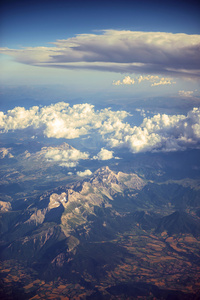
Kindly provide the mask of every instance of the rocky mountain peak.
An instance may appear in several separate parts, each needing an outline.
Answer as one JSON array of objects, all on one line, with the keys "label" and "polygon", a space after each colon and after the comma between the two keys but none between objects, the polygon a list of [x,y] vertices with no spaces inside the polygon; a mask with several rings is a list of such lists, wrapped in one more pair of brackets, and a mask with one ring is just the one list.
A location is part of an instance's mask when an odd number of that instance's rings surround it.
[{"label": "rocky mountain peak", "polygon": [[65,142],[60,145],[56,146],[50,146],[46,147],[48,146],[42,147],[42,148],[40,152],[46,152],[50,150],[72,150],[76,148],[74,148],[70,145]]},{"label": "rocky mountain peak", "polygon": [[111,169],[107,166],[104,166],[102,167],[97,170],[96,170],[94,174],[97,175],[105,175],[114,174],[114,172],[110,170]]},{"label": "rocky mountain peak", "polygon": [[94,174],[90,181],[91,184],[97,186],[104,186],[104,187],[108,186],[112,189],[117,190],[115,191],[119,192],[127,188],[140,190],[142,188],[146,185],[145,181],[143,179],[132,173],[128,174],[121,172],[116,173],[110,170],[108,166],[106,166],[97,170]]},{"label": "rocky mountain peak", "polygon": [[94,184],[98,182],[108,184],[113,183],[117,184],[118,183],[117,174],[110,170],[108,166],[106,166],[99,169],[95,172],[93,177],[91,178],[90,182]]}]

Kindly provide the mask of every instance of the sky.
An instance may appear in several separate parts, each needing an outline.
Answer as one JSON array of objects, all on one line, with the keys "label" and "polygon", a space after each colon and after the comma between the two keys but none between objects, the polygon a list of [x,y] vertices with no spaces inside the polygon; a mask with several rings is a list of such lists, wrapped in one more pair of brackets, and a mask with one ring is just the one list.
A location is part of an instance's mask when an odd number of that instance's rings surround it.
[{"label": "sky", "polygon": [[[199,4],[195,1],[105,1],[53,1],[49,0],[33,1],[21,1],[3,0],[1,4],[0,28],[1,38],[1,56],[0,61],[2,70],[0,81],[1,85],[13,85],[62,84],[71,91],[76,88],[77,93],[87,90],[94,92],[103,88],[114,93],[124,93],[122,86],[112,86],[113,81],[123,80],[127,76],[135,77],[142,75],[158,75],[165,78],[175,77],[176,85],[180,85],[180,81],[189,73],[189,77],[193,77],[191,86],[193,90],[197,85],[194,78],[199,76],[199,42],[200,24],[198,16]],[[136,94],[142,90],[135,84],[134,88]],[[173,84],[168,83],[173,91],[178,91]],[[147,63],[143,66],[131,66],[131,63],[140,64]],[[189,87],[188,81],[184,79],[184,86]],[[122,63],[129,63],[129,65],[123,67]],[[165,69],[175,69],[171,73]],[[185,36],[176,36],[176,34],[185,34]],[[148,85],[144,90],[151,90]],[[161,87],[157,85],[157,92]],[[160,33],[158,37],[156,33]]]},{"label": "sky", "polygon": [[[200,65],[200,37],[199,4],[195,1],[55,1],[48,0],[34,1],[5,1],[1,3],[0,14],[0,63],[1,67],[0,84],[1,89],[0,100],[0,124],[2,132],[21,130],[31,127],[36,131],[40,130],[45,137],[72,140],[97,134],[103,143],[95,155],[76,153],[80,157],[103,160],[115,158],[114,148],[125,147],[132,153],[151,151],[181,151],[190,147],[198,148],[200,137],[200,114],[199,110],[200,92],[199,87]],[[73,160],[67,157],[72,154],[52,152],[48,157],[73,166]],[[137,114],[137,122],[130,119],[133,113]]]}]

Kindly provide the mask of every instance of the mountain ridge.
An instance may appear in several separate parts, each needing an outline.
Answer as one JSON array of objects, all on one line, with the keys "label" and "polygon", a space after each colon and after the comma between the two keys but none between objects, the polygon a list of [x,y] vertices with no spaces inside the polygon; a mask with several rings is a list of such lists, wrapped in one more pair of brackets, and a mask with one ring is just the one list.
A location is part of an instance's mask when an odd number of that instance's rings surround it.
[{"label": "mountain ridge", "polygon": [[[79,284],[88,297],[98,291],[99,297],[111,296],[125,281],[131,289],[141,282],[155,284],[159,290],[151,290],[156,300],[160,298],[162,287],[173,290],[172,284],[166,276],[161,283],[156,280],[155,270],[161,278],[164,271],[168,276],[176,270],[176,290],[181,292],[183,296],[192,290],[191,285],[186,289],[184,285],[186,275],[190,277],[193,288],[197,291],[200,238],[200,222],[198,202],[185,199],[186,209],[182,211],[176,209],[176,199],[180,203],[183,191],[187,190],[189,195],[189,188],[167,184],[157,184],[144,179],[133,173],[114,172],[108,166],[100,168],[89,177],[60,187],[53,188],[30,201],[30,199],[21,204],[20,210],[3,210],[0,215],[1,235],[0,251],[3,271],[9,263],[11,270],[15,270],[15,264],[20,264],[20,270],[28,266],[39,281],[52,282],[56,276],[58,284]],[[42,285],[33,284],[35,290],[42,289]],[[196,189],[195,194],[196,200],[200,192]],[[66,293],[72,296],[69,288]],[[181,274],[184,266],[185,273]],[[31,281],[35,278],[31,274]],[[143,276],[145,271],[148,277]],[[174,197],[172,191],[176,191]],[[81,294],[77,290],[77,296]],[[174,188],[169,192],[170,187]]]}]

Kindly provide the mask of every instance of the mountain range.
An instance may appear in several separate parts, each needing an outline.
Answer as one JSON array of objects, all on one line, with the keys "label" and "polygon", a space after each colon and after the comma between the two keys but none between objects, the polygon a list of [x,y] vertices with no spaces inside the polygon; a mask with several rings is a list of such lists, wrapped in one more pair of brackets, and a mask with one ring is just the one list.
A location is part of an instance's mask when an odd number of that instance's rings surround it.
[{"label": "mountain range", "polygon": [[200,189],[175,181],[156,182],[132,173],[114,172],[106,165],[95,171],[92,175],[80,180],[53,188],[35,197],[29,198],[15,203],[3,201],[0,221],[1,229],[1,241],[0,248],[2,276],[0,293],[3,299],[51,299],[53,292],[55,299],[112,299],[137,299],[141,297],[151,299],[198,299],[199,294],[200,264],[199,248],[200,244],[200,228],[199,203]]}]

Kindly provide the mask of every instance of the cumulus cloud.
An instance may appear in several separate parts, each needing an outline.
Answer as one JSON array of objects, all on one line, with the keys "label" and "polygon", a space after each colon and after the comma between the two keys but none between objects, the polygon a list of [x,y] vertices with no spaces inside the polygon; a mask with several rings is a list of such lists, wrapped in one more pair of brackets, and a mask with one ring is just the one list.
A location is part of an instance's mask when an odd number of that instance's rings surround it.
[{"label": "cumulus cloud", "polygon": [[171,81],[174,79],[167,77],[163,77],[152,75],[145,75],[147,76],[140,75],[140,76],[134,79],[133,77],[131,80],[130,76],[126,76],[122,81],[118,80],[117,81],[113,81],[113,85],[117,85],[115,86],[122,85],[126,85],[134,84],[137,82],[139,84],[144,81],[148,81],[150,82],[152,87],[154,86],[165,85],[170,85],[175,83],[177,82]]},{"label": "cumulus cloud", "polygon": [[[8,111],[6,114],[0,112],[0,127],[3,133],[9,130],[21,130],[30,126],[39,130],[48,137],[72,139],[90,134],[94,134],[103,140],[106,146],[111,148],[118,147],[128,147],[131,152],[135,153],[149,151],[171,151],[184,150],[188,148],[198,148],[200,145],[200,108],[195,108],[186,115],[177,115],[157,114],[152,117],[146,117],[145,111],[140,110],[141,115],[145,118],[140,126],[132,126],[124,120],[127,116],[132,117],[127,111],[113,111],[109,109],[95,110],[94,106],[87,104],[78,104],[71,107],[67,103],[61,102],[56,104],[43,107],[33,107],[28,110],[18,107]],[[80,159],[88,159],[88,154],[79,151],[55,149],[46,154],[46,158],[57,162],[61,165],[69,167],[74,167]],[[98,154],[96,159],[104,160],[113,158],[113,152],[103,148]]]},{"label": "cumulus cloud", "polygon": [[140,115],[144,117],[146,117],[146,113],[149,113],[149,111],[145,111],[144,109],[135,109],[135,111],[140,112]]},{"label": "cumulus cloud", "polygon": [[61,166],[70,168],[71,167],[76,167],[78,164],[79,160],[84,159],[88,159],[90,155],[84,152],[80,152],[79,150],[75,149],[62,150],[60,149],[51,149],[46,152],[45,157],[47,160],[57,162]]},{"label": "cumulus cloud", "polygon": [[200,63],[199,60],[199,55],[200,35],[189,35],[181,33],[177,34],[161,32],[145,32],[131,31],[105,30],[98,34],[81,34],[74,37],[63,40],[58,40],[53,43],[51,47],[28,47],[21,49],[15,49],[1,48],[1,53],[13,56],[19,62],[38,66],[47,67],[68,68],[73,69],[78,68],[120,72],[121,73],[133,73],[137,72],[141,73],[174,74],[186,76],[199,76]]},{"label": "cumulus cloud", "polygon": [[131,80],[130,76],[126,76],[122,81],[118,80],[117,81],[113,81],[113,85],[130,85],[135,83],[135,80],[132,78]]},{"label": "cumulus cloud", "polygon": [[114,85],[118,86],[122,84],[123,83],[119,80],[115,81],[113,81],[113,85]]},{"label": "cumulus cloud", "polygon": [[187,98],[190,97],[192,97],[194,92],[192,91],[187,91],[181,90],[177,93],[179,93],[179,96]]},{"label": "cumulus cloud", "polygon": [[113,151],[110,151],[104,148],[101,148],[101,151],[96,155],[98,156],[93,157],[94,159],[103,160],[108,160],[113,158]]},{"label": "cumulus cloud", "polygon": [[19,129],[23,129],[35,124],[39,121],[37,115],[39,107],[34,106],[28,110],[27,110],[23,107],[16,107],[12,110],[9,110],[6,115],[2,112],[0,112],[0,128],[1,128],[6,131]]},{"label": "cumulus cloud", "polygon": [[122,120],[128,116],[128,113],[125,111],[112,111],[109,109],[104,109],[95,111],[94,106],[86,103],[74,105],[71,108],[68,103],[62,102],[40,108],[35,106],[27,110],[23,107],[17,107],[12,110],[8,110],[6,114],[0,111],[0,128],[1,132],[7,132],[10,130],[23,129],[27,128],[31,126],[36,129],[39,128],[41,129],[44,135],[50,138],[60,138],[73,139],[87,134],[102,127],[105,122],[112,123],[118,120]]},{"label": "cumulus cloud", "polygon": [[151,86],[167,85],[171,85],[173,83],[173,84],[176,83],[171,81],[173,80],[170,78],[166,78],[162,77],[160,80],[160,81],[152,83]]},{"label": "cumulus cloud", "polygon": [[159,76],[155,75],[157,76],[151,75],[145,75],[147,76],[140,75],[137,79],[139,84],[140,83],[143,81],[149,81],[153,82],[157,80],[159,80]]},{"label": "cumulus cloud", "polygon": [[107,143],[112,147],[126,146],[134,153],[150,151],[164,151],[162,152],[184,150],[188,148],[199,148],[200,144],[200,108],[194,108],[193,110],[189,111],[187,115],[173,115],[159,114],[155,115],[151,118],[145,118],[140,126],[136,126],[132,127],[127,124],[110,133],[106,138]]},{"label": "cumulus cloud", "polygon": [[81,177],[89,176],[93,173],[88,169],[82,172],[80,171],[77,172],[77,175]]}]

